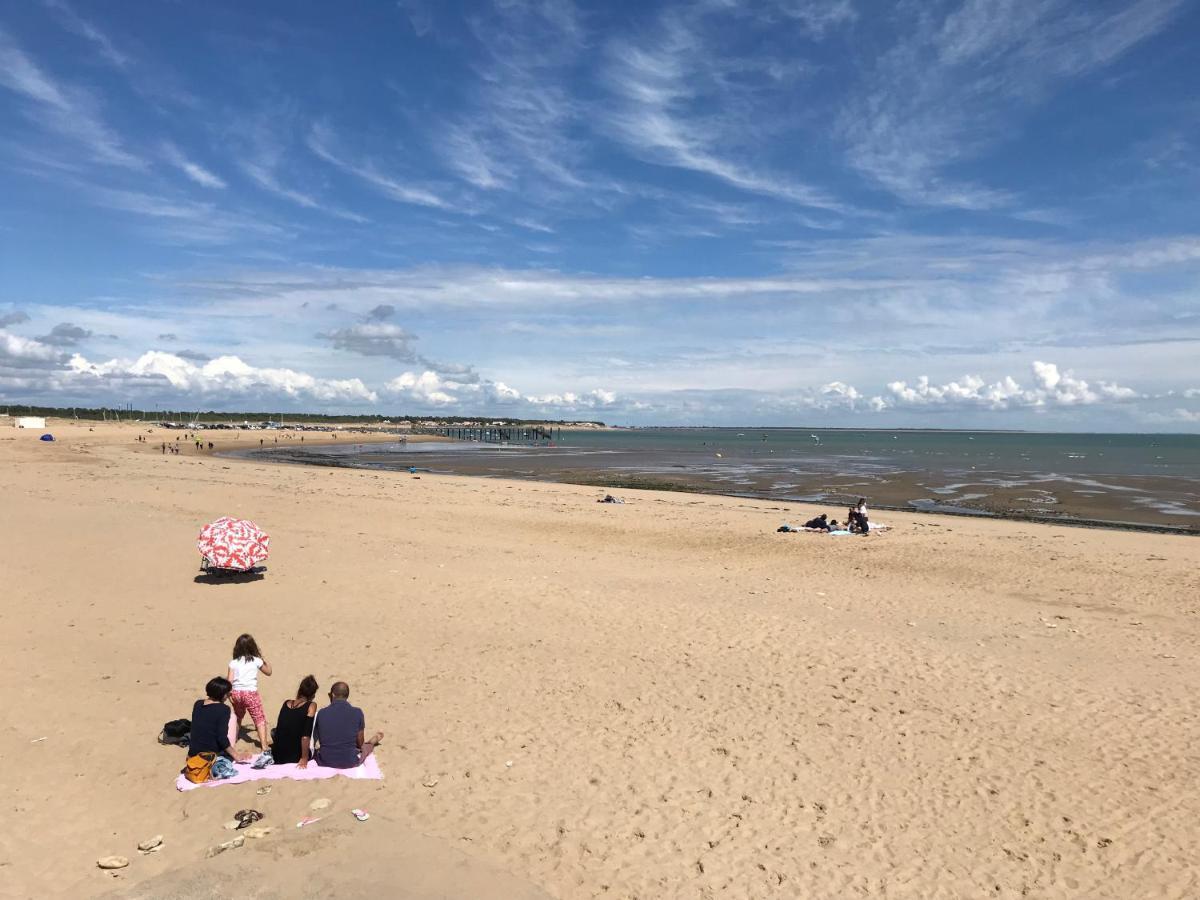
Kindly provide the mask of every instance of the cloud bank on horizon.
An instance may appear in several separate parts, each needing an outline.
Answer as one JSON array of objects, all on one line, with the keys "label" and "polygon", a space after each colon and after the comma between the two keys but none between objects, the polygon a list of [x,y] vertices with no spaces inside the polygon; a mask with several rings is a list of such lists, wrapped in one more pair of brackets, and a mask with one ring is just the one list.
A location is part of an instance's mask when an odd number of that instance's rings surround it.
[{"label": "cloud bank on horizon", "polygon": [[1001,15],[985,0],[934,0],[881,7],[856,0],[658,3],[513,0],[376,4],[353,18],[311,1],[272,11],[230,2],[125,9],[70,0],[0,1],[0,359],[0,403],[539,416],[636,424],[844,425],[1200,431],[1200,122],[1194,90],[1200,71],[1190,36],[1200,32],[1200,8],[1183,0],[1011,0]]}]

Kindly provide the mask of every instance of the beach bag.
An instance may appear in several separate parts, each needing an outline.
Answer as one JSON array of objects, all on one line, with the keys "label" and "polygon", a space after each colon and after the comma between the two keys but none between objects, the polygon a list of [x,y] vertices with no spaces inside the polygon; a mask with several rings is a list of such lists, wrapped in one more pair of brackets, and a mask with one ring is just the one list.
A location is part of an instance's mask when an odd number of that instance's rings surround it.
[{"label": "beach bag", "polygon": [[190,739],[190,730],[191,722],[187,719],[177,719],[164,724],[158,739],[160,744],[171,744],[178,745],[187,744]]},{"label": "beach bag", "polygon": [[210,751],[206,751],[188,757],[182,773],[187,781],[194,783],[203,783],[210,779],[214,763],[217,757],[215,753]]}]

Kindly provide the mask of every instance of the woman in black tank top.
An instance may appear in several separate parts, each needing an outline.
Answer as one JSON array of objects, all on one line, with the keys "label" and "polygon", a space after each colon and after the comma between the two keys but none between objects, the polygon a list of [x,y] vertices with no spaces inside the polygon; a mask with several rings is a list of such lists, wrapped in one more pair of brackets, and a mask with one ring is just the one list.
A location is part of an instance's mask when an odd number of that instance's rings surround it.
[{"label": "woman in black tank top", "polygon": [[274,764],[298,763],[300,768],[306,768],[311,754],[310,742],[313,726],[313,716],[316,711],[315,696],[319,687],[313,675],[308,675],[301,682],[294,700],[285,701],[279,710],[272,749]]}]

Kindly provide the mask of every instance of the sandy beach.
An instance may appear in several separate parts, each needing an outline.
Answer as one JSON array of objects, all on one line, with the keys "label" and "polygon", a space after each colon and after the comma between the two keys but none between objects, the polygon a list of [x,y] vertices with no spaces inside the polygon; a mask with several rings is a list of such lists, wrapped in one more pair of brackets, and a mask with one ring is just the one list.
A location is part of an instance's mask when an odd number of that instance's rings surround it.
[{"label": "sandy beach", "polygon": [[[273,465],[194,451],[161,455],[162,429],[135,444],[136,426],[50,422],[56,443],[39,443],[37,432],[0,430],[1,643],[11,688],[0,736],[0,893],[6,896],[265,897],[319,896],[557,898],[1188,898],[1200,895],[1200,797],[1193,785],[1200,734],[1200,541],[1194,538],[895,513],[879,514],[893,529],[864,539],[775,533],[779,523],[804,521],[816,508],[676,493],[625,492],[626,505],[599,505],[594,487]],[[310,671],[323,686],[344,678],[371,731],[383,729],[382,781],[276,782],[267,796],[250,783],[179,793],[173,785],[184,753],[155,741],[163,722],[186,715],[243,630],[254,634],[276,670],[261,686],[269,719]],[[246,584],[198,582],[197,531],[223,513],[255,519],[273,538],[266,578]],[[261,809],[276,832],[207,860],[206,849],[230,838],[221,825],[245,807]],[[295,828],[315,798],[333,801],[321,823]],[[131,861],[114,875],[97,869],[96,859],[118,853]],[[143,857],[136,844],[162,834],[163,850]]]}]

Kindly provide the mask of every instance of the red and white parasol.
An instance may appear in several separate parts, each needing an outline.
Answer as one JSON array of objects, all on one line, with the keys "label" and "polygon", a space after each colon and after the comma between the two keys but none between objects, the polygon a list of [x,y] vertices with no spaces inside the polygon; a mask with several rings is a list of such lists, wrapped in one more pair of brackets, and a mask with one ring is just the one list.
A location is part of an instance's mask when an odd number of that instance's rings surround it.
[{"label": "red and white parasol", "polygon": [[205,567],[245,571],[254,567],[269,556],[269,536],[251,521],[229,517],[222,517],[204,527],[200,532],[197,547],[205,562]]}]

